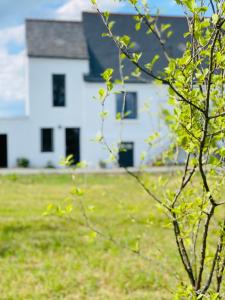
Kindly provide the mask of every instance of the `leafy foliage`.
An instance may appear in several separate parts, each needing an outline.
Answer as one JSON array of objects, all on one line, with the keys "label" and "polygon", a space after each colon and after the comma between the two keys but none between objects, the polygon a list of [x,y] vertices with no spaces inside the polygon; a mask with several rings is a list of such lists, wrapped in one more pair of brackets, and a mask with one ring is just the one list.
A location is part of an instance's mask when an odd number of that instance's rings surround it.
[{"label": "leafy foliage", "polygon": [[[176,299],[225,299],[223,282],[225,263],[225,218],[217,213],[224,208],[225,202],[220,192],[225,180],[225,176],[223,171],[225,150],[224,136],[225,132],[225,95],[224,91],[225,77],[225,18],[225,3],[221,0],[200,1],[194,0],[176,0],[177,5],[183,7],[188,27],[188,32],[184,34],[186,45],[181,58],[172,57],[167,50],[166,43],[172,34],[171,24],[158,24],[158,16],[152,16],[147,1],[127,0],[135,10],[135,30],[138,31],[145,26],[147,35],[152,34],[156,37],[167,62],[167,66],[162,74],[155,74],[154,65],[162,58],[157,55],[148,63],[143,64],[141,51],[133,51],[134,41],[127,35],[119,36],[114,34],[114,24],[108,12],[106,16],[96,5],[98,12],[104,23],[107,30],[106,36],[112,39],[119,50],[120,58],[120,83],[123,87],[121,92],[125,93],[126,78],[123,73],[123,61],[128,58],[133,64],[136,70],[130,75],[141,78],[143,73],[156,82],[168,85],[169,97],[168,102],[171,108],[163,110],[164,119],[173,136],[173,144],[165,156],[170,160],[174,148],[183,150],[186,154],[186,160],[183,172],[180,176],[180,182],[175,190],[165,189],[163,196],[158,194],[161,185],[153,186],[141,175],[134,173],[127,169],[128,173],[135,178],[148,194],[168,217],[168,222],[173,229],[179,257],[188,278],[183,278]],[[106,90],[99,90],[102,112],[104,116],[104,105],[108,97],[116,87],[112,79],[113,70],[109,69],[102,74],[106,82]],[[110,154],[115,153],[107,143],[104,133],[104,118],[102,118],[101,137],[100,143],[106,146]],[[145,141],[151,146],[157,141],[158,136],[156,132]],[[213,245],[209,245],[209,238],[213,237]],[[119,121],[123,122],[123,116],[118,116]],[[200,175],[201,181],[195,179]],[[219,176],[219,180],[214,179]]]}]

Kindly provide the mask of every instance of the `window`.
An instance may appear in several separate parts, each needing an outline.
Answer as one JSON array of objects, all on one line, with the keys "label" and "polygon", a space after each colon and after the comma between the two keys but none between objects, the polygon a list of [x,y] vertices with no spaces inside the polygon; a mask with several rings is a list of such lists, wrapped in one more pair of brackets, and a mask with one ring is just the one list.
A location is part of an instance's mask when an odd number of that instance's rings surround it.
[{"label": "window", "polygon": [[122,167],[133,167],[134,165],[134,143],[132,142],[122,142],[120,146],[119,157],[119,166]]},{"label": "window", "polygon": [[[122,93],[117,95],[116,104],[116,113],[121,115],[125,119],[136,119],[137,117],[137,93],[133,92],[127,92],[126,94]],[[124,101],[124,94],[125,96],[125,104]]]},{"label": "window", "polygon": [[56,107],[61,107],[65,106],[65,75],[63,74],[54,74],[52,78],[53,88],[53,106]]},{"label": "window", "polygon": [[41,151],[44,152],[53,152],[53,129],[51,128],[42,128],[41,131]]}]

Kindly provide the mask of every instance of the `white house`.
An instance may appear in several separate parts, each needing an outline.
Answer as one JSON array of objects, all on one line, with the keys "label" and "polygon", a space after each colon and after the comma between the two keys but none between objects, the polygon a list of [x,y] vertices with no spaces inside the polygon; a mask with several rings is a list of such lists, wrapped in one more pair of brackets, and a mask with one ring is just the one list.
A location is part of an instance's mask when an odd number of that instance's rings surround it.
[{"label": "white house", "polygon": [[[114,79],[119,78],[118,65],[118,50],[110,39],[101,36],[105,29],[99,16],[93,13],[84,13],[82,22],[55,21],[45,20],[26,20],[27,61],[27,87],[26,114],[22,118],[0,119],[0,167],[16,167],[17,159],[24,157],[29,159],[31,167],[44,167],[50,163],[57,167],[61,158],[73,153],[76,161],[85,160],[92,167],[98,166],[99,162],[109,157],[107,151],[93,140],[100,128],[100,120],[99,113],[101,109],[99,103],[92,97],[97,95],[99,88],[105,85],[100,75],[106,68],[111,67],[115,68]],[[161,130],[164,137],[167,132],[165,126],[161,126],[158,114],[160,105],[164,105],[167,99],[167,86],[157,86],[150,82],[141,81],[131,76],[126,85],[127,90],[126,109],[130,113],[124,121],[122,139],[129,151],[120,154],[120,165],[139,166],[142,151],[148,149],[145,139],[156,130]],[[119,35],[126,34],[131,35],[135,42],[136,51],[143,51],[143,60],[149,60],[157,53],[162,53],[154,36],[146,36],[146,27],[138,32],[134,30],[134,18],[130,15],[115,14],[112,18],[116,21],[115,30]],[[121,100],[119,95],[111,95],[107,101],[106,106],[109,115],[105,123],[105,134],[110,144],[117,141],[121,131],[121,124],[116,119],[116,115],[121,109]],[[160,17],[159,22],[172,24],[174,35],[167,46],[172,55],[178,56],[182,53],[184,44],[183,33],[186,29],[186,24],[183,18],[165,17]],[[125,73],[129,74],[134,68],[130,62],[125,63]],[[157,72],[163,69],[166,62],[162,60],[160,64],[155,66]],[[161,148],[149,151],[151,160]],[[143,112],[146,103],[150,104],[150,114]],[[168,138],[159,145],[163,147],[168,144]]]}]

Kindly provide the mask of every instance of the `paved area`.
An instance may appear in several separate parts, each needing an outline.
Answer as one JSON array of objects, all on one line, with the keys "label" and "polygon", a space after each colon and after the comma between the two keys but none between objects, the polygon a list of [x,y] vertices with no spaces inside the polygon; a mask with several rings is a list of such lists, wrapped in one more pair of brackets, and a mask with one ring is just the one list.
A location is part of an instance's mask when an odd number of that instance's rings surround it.
[{"label": "paved area", "polygon": [[[89,168],[81,169],[77,169],[75,170],[70,168],[62,169],[58,168],[54,169],[44,169],[24,168],[17,168],[13,169],[0,169],[0,175],[8,175],[13,174],[24,175],[28,175],[49,174],[75,174],[73,173],[80,174],[122,174],[126,172],[123,168],[105,169],[87,169]],[[152,167],[145,170],[146,172],[153,173],[167,173],[174,172],[179,170],[183,170],[184,166],[165,166],[161,167]],[[134,172],[139,170],[135,168],[134,168],[133,168],[128,169]]]}]

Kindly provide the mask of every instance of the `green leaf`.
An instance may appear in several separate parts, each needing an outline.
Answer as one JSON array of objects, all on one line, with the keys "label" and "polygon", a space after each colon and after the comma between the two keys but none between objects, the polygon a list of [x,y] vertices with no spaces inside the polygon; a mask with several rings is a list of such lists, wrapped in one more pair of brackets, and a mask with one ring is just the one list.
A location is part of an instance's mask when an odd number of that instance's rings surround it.
[{"label": "green leaf", "polygon": [[108,20],[110,15],[108,11],[106,11],[103,13],[103,17],[104,16],[106,21],[108,22]]},{"label": "green leaf", "polygon": [[212,17],[212,22],[215,26],[217,23],[219,18],[218,14],[213,14]]},{"label": "green leaf", "polygon": [[131,4],[136,5],[138,1],[139,0],[129,0]]},{"label": "green leaf", "polygon": [[109,81],[112,77],[114,70],[110,68],[106,69],[101,75],[102,77],[105,81]]},{"label": "green leaf", "polygon": [[84,191],[80,188],[76,187],[71,190],[71,194],[74,196],[83,196],[84,195]]},{"label": "green leaf", "polygon": [[167,36],[167,38],[171,37],[173,35],[173,31],[168,31]]},{"label": "green leaf", "polygon": [[109,112],[105,111],[101,112],[100,111],[100,116],[103,120],[107,118],[109,116]]},{"label": "green leaf", "polygon": [[153,68],[156,62],[159,60],[160,56],[157,54],[156,54],[150,63],[146,64],[145,65],[146,68],[151,71]]},{"label": "green leaf", "polygon": [[122,119],[121,114],[119,111],[116,115],[116,120],[121,120]]},{"label": "green leaf", "polygon": [[183,37],[184,35],[184,39],[185,38],[189,36],[190,36],[191,33],[189,32],[185,32],[187,33],[184,33]]},{"label": "green leaf", "polygon": [[159,132],[156,132],[151,135],[146,139],[145,140],[146,143],[150,145],[152,145],[155,140],[159,138],[160,135]]},{"label": "green leaf", "polygon": [[171,26],[171,24],[162,24],[161,27],[161,31],[163,32],[170,28]]},{"label": "green leaf", "polygon": [[115,25],[115,21],[110,21],[108,24],[108,29],[111,31],[114,25]]},{"label": "green leaf", "polygon": [[73,165],[74,161],[74,159],[73,155],[70,155],[65,158],[62,158],[60,162],[60,165],[64,166],[69,167],[72,165]]},{"label": "green leaf", "polygon": [[190,11],[194,13],[196,6],[195,0],[185,0],[183,1],[184,3]]},{"label": "green leaf", "polygon": [[102,37],[110,37],[110,34],[108,33],[102,33]]},{"label": "green leaf", "polygon": [[133,53],[132,57],[132,61],[136,63],[138,63],[138,62],[140,59],[142,55],[142,53]]},{"label": "green leaf", "polygon": [[135,68],[135,70],[130,74],[134,77],[139,78],[141,76],[141,72],[139,68]]},{"label": "green leaf", "polygon": [[131,40],[129,36],[128,35],[124,35],[120,37],[119,38],[119,42],[120,42],[122,46],[128,47],[130,43]]},{"label": "green leaf", "polygon": [[104,88],[100,88],[98,92],[99,96],[99,98],[101,101],[104,100],[107,94],[106,90]]},{"label": "green leaf", "polygon": [[142,28],[141,27],[142,23],[140,22],[139,22],[135,24],[135,30],[138,31]]}]

